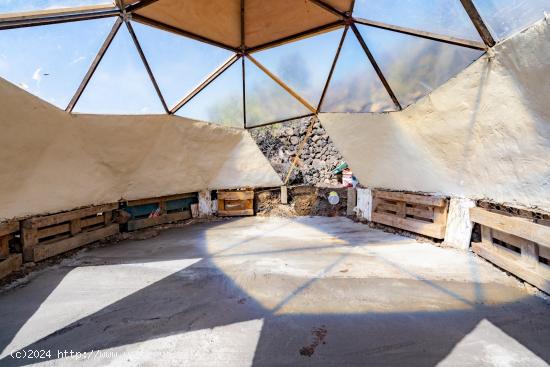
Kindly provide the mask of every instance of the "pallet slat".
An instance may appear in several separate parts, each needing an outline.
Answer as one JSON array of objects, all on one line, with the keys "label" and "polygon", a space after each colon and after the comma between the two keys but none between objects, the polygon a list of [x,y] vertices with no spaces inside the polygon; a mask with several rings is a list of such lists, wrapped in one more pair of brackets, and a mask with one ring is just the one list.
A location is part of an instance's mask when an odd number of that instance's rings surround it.
[{"label": "pallet slat", "polygon": [[522,218],[507,216],[491,212],[481,208],[478,207],[470,209],[470,216],[472,221],[481,224],[528,240],[550,248],[550,227],[534,223]]},{"label": "pallet slat", "polygon": [[254,203],[254,190],[238,191],[224,191],[220,190],[217,194],[218,200],[218,216],[250,216],[254,215],[253,203]]},{"label": "pallet slat", "polygon": [[22,262],[22,255],[20,254],[12,254],[6,259],[2,261],[0,261],[0,279],[1,279],[7,276],[12,273],[12,272],[17,271],[21,268]]},{"label": "pallet slat", "polygon": [[444,238],[445,232],[445,228],[437,224],[424,222],[401,218],[389,214],[377,213],[376,212],[372,214],[372,221],[383,224],[403,229],[408,231],[422,234],[431,237],[435,238],[440,239]]},{"label": "pallet slat", "polygon": [[111,224],[109,226],[88,232],[83,232],[73,237],[47,244],[36,245],[33,250],[34,261],[40,261],[45,259],[74,249],[85,245],[108,237],[117,234],[119,230],[118,224]]},{"label": "pallet slat", "polygon": [[28,219],[24,221],[24,224],[41,227],[54,225],[69,221],[73,219],[79,219],[83,217],[87,217],[101,212],[106,212],[116,210],[118,207],[118,203],[111,203],[113,204],[108,204],[90,207],[89,208],[79,209],[73,211],[56,214],[45,216],[40,216]]},{"label": "pallet slat", "polygon": [[169,213],[158,217],[139,219],[132,220],[128,222],[128,230],[133,231],[157,225],[186,220],[191,218],[191,210],[181,212]]}]

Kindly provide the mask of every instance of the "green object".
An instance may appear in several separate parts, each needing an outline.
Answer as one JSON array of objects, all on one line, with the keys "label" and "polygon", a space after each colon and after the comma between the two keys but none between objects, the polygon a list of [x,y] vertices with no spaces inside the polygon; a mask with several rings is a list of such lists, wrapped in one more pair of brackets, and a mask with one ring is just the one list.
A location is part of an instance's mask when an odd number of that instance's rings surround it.
[{"label": "green object", "polygon": [[332,172],[333,175],[340,173],[347,168],[348,168],[348,164],[345,162],[343,162],[335,168]]}]

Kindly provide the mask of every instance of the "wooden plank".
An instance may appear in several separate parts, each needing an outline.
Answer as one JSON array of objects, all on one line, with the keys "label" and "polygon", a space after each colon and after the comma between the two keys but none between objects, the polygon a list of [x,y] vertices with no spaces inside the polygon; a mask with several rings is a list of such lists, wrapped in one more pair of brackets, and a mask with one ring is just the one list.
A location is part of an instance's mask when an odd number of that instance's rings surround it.
[{"label": "wooden plank", "polygon": [[444,227],[446,227],[447,221],[447,208],[448,210],[447,203],[443,206],[433,207],[433,221],[434,223],[442,225]]},{"label": "wooden plank", "polygon": [[387,212],[391,212],[395,214],[399,211],[398,205],[385,202],[383,200],[379,200],[377,206],[376,204],[375,211],[378,212],[383,211]]},{"label": "wooden plank", "polygon": [[10,222],[0,223],[0,237],[19,231],[20,227],[20,225],[18,221],[13,221],[15,222]]},{"label": "wooden plank", "polygon": [[81,222],[80,218],[76,218],[70,221],[70,231],[73,236],[81,232]]},{"label": "wooden plank", "polygon": [[386,214],[374,212],[372,215],[372,221],[375,222],[380,223],[394,227],[421,234],[434,238],[439,239],[443,239],[445,234],[445,226],[433,223],[418,221],[413,219],[405,218],[400,218],[390,214]]},{"label": "wooden plank", "polygon": [[111,224],[110,222],[106,222],[106,219],[109,214],[112,218],[112,212],[106,212],[102,215],[96,215],[95,217],[87,218],[81,220],[81,226],[84,230],[87,227],[93,226],[98,224],[105,223],[106,225]]},{"label": "wooden plank", "polygon": [[406,210],[406,214],[409,215],[413,216],[427,219],[433,221],[434,219],[434,208],[432,207],[428,207],[424,208],[420,207],[407,207]]},{"label": "wooden plank", "polygon": [[22,255],[20,254],[13,254],[6,259],[2,261],[0,261],[0,279],[1,279],[20,269],[22,264]]},{"label": "wooden plank", "polygon": [[132,220],[128,222],[128,231],[133,231],[145,228],[163,224],[185,220],[192,218],[190,209],[185,211],[172,213],[163,215],[158,217],[148,218],[142,219]]},{"label": "wooden plank", "polygon": [[438,207],[445,206],[447,202],[447,198],[436,196],[432,196],[395,192],[375,190],[373,195],[378,198],[383,199],[394,201],[404,201],[411,204],[419,204],[429,206],[436,206]]},{"label": "wooden plank", "polygon": [[253,199],[254,197],[254,192],[252,191],[239,191],[235,192],[225,191],[218,191],[218,199],[229,200],[242,200]]},{"label": "wooden plank", "polygon": [[32,223],[27,220],[22,223],[21,233],[22,232],[21,236],[23,256],[24,261],[33,261],[33,252],[34,248],[38,243],[38,232],[36,227],[32,225]]},{"label": "wooden plank", "polygon": [[3,260],[9,257],[9,243],[11,236],[12,235],[5,235],[7,236],[0,237],[0,260]]},{"label": "wooden plank", "polygon": [[544,247],[539,246],[539,256],[544,258],[550,260],[550,248]]},{"label": "wooden plank", "polygon": [[114,210],[118,208],[118,203],[110,203],[81,209],[45,216],[39,216],[28,219],[23,222],[29,225],[36,227],[40,227],[53,225],[58,224],[69,221],[73,219],[85,217],[93,215],[102,212],[110,211]]},{"label": "wooden plank", "polygon": [[346,215],[351,216],[355,214],[355,210],[357,203],[357,192],[355,188],[348,188],[347,191],[347,208]]},{"label": "wooden plank", "polygon": [[38,229],[37,234],[38,239],[49,237],[68,232],[70,232],[70,223],[65,223],[58,225],[44,228]]},{"label": "wooden plank", "polygon": [[287,186],[281,186],[281,193],[280,197],[281,201],[281,204],[288,204],[288,193]]},{"label": "wooden plank", "polygon": [[229,211],[225,210],[218,211],[218,215],[221,216],[253,216],[254,214],[254,210],[252,209],[245,209],[243,210],[233,210]]},{"label": "wooden plank", "polygon": [[499,214],[477,207],[470,209],[470,216],[472,221],[498,230],[504,232],[523,238],[536,243],[541,246],[550,247],[550,227],[534,223],[524,218],[512,217]]},{"label": "wooden plank", "polygon": [[143,205],[160,203],[162,201],[170,201],[196,197],[198,195],[195,193],[186,193],[182,194],[177,194],[152,198],[147,198],[127,201],[126,206],[136,206]]},{"label": "wooden plank", "polygon": [[98,229],[93,231],[83,232],[75,236],[57,242],[35,246],[33,253],[33,261],[39,261],[74,249],[82,246],[108,237],[119,233],[119,228],[118,224],[112,224],[112,225]]},{"label": "wooden plank", "polygon": [[472,250],[480,256],[515,275],[540,289],[550,294],[550,267],[544,266],[543,264],[539,264],[535,269],[525,267],[522,263],[505,256],[494,248],[484,243],[473,243],[472,244]]}]

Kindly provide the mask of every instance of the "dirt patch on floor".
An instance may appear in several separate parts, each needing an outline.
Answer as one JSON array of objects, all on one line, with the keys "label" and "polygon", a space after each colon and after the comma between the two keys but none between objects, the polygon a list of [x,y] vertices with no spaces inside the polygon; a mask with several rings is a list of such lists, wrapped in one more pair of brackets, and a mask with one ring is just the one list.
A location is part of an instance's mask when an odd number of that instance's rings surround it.
[{"label": "dirt patch on floor", "polygon": [[[316,186],[289,186],[287,190],[288,204],[281,204],[281,195],[280,188],[273,189],[257,190],[255,193],[255,211],[258,216],[277,216],[282,217],[305,216],[327,216],[331,217],[338,216],[346,216],[347,212],[347,188],[335,187],[317,187]],[[334,205],[329,202],[328,198],[331,192],[336,192],[339,198],[339,203]]]}]

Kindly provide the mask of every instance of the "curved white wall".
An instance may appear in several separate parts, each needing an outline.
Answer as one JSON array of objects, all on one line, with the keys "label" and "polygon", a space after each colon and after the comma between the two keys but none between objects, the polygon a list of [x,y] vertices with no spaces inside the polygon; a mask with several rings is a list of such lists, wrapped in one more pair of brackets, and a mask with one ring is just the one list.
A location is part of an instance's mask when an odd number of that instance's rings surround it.
[{"label": "curved white wall", "polygon": [[373,187],[441,193],[476,198],[488,198],[497,201],[533,206],[550,210],[550,26],[548,20],[543,20],[531,28],[496,46],[491,54],[484,57],[430,95],[402,112],[383,114],[321,114],[320,120],[362,184]]},{"label": "curved white wall", "polygon": [[278,176],[251,138],[248,132],[185,119],[175,116],[120,116],[70,115],[29,94],[0,78],[0,220],[71,209],[82,206],[116,201],[120,199],[136,199],[202,190],[208,188],[233,188],[245,186],[279,186],[281,182]]}]

